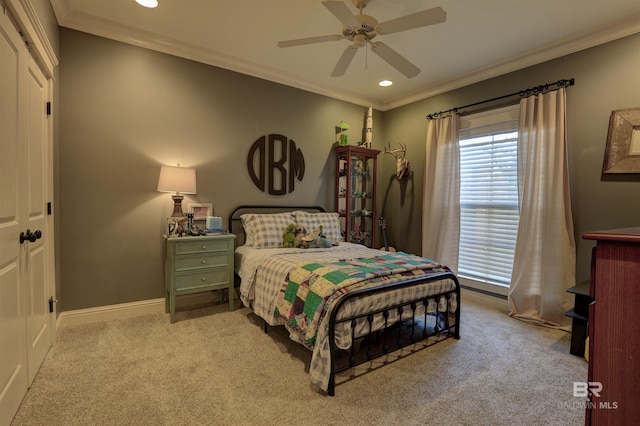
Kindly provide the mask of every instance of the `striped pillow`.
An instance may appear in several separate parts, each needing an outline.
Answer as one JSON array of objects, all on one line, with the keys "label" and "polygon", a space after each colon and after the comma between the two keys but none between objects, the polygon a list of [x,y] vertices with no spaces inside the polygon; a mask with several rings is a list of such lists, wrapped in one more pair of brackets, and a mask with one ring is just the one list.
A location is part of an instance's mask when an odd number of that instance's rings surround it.
[{"label": "striped pillow", "polygon": [[283,236],[285,228],[295,220],[290,211],[285,213],[263,214],[243,214],[241,218],[245,233],[245,245],[258,249],[263,248],[275,248],[283,246]]},{"label": "striped pillow", "polygon": [[306,228],[307,233],[311,233],[316,230],[322,225],[324,234],[329,241],[333,243],[339,242],[343,240],[341,230],[341,226],[338,213],[334,212],[325,212],[313,213],[302,211],[293,212],[296,221]]}]

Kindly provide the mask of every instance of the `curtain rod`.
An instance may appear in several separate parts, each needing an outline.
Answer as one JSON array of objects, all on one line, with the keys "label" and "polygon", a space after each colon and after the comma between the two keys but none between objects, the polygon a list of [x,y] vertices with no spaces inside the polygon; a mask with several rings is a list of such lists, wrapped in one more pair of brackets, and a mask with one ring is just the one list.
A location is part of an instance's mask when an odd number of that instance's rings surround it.
[{"label": "curtain rod", "polygon": [[569,79],[562,79],[553,83],[549,83],[522,90],[509,94],[477,102],[459,107],[452,108],[447,110],[429,114],[425,117],[429,120],[441,117],[446,114],[452,112],[456,112],[460,109],[462,109],[511,97],[516,96],[524,97],[532,94],[536,94],[547,90],[554,85],[560,88],[574,85],[574,78]]}]

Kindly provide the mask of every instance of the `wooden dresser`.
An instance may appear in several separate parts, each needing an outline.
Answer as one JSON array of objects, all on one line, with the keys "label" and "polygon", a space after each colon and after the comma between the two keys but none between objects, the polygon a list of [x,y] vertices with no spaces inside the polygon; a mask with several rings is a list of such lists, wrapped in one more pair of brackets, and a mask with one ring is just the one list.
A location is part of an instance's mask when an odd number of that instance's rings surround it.
[{"label": "wooden dresser", "polygon": [[640,227],[585,233],[582,238],[596,241],[592,258],[590,288],[590,297],[595,301],[590,305],[589,320],[589,360],[588,375],[589,389],[597,391],[600,387],[599,397],[590,392],[586,415],[586,425],[617,425],[638,424],[640,417]]}]

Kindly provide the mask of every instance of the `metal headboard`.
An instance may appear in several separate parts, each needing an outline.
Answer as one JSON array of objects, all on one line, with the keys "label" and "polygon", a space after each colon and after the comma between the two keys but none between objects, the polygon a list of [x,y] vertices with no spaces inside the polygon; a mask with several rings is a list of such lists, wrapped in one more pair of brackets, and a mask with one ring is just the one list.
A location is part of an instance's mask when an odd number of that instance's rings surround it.
[{"label": "metal headboard", "polygon": [[236,235],[235,244],[238,246],[243,245],[245,241],[245,235],[241,220],[241,215],[251,213],[267,214],[287,212],[291,212],[296,210],[300,210],[314,213],[327,211],[323,207],[317,206],[290,206],[268,205],[242,205],[235,208],[229,217],[229,224],[228,231]]}]

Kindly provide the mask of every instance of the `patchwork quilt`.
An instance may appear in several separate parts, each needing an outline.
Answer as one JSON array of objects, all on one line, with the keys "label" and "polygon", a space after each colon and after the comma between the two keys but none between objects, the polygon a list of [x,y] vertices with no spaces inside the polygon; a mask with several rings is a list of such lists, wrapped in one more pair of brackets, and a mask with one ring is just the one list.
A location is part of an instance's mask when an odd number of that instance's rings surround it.
[{"label": "patchwork quilt", "polygon": [[286,327],[298,331],[305,338],[301,343],[310,348],[315,346],[319,326],[326,315],[332,301],[346,293],[370,283],[392,283],[437,273],[450,272],[449,268],[425,258],[400,252],[392,253],[381,251],[379,255],[373,257],[349,259],[322,263],[314,261],[299,262],[287,275],[279,292],[274,314],[284,317]]}]

